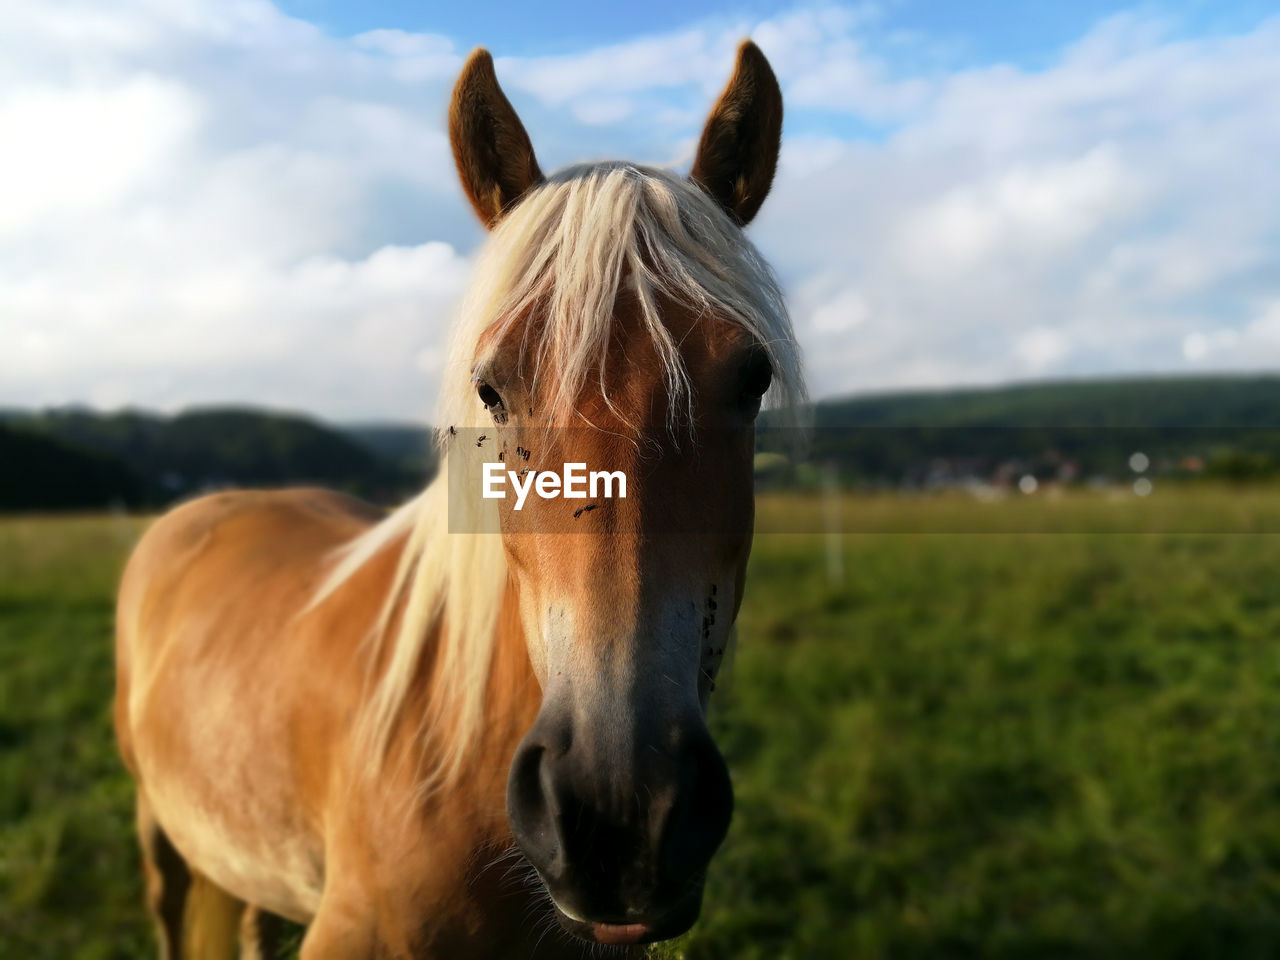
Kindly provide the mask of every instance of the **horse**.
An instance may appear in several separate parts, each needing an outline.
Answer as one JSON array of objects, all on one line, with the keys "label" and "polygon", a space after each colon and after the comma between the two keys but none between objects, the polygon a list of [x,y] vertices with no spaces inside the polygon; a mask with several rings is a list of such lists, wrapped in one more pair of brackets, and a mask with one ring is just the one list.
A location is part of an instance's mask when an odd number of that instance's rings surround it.
[{"label": "horse", "polygon": [[[764,54],[744,40],[731,79],[710,112],[689,175],[622,162],[577,165],[547,177],[483,47],[466,60],[449,103],[449,136],[463,190],[489,233],[477,257],[441,378],[440,473],[419,495],[389,514],[341,493],[309,489],[216,492],[175,507],[151,525],[128,560],[118,594],[114,720],[121,756],[135,783],[146,896],[164,959],[271,956],[284,919],[305,925],[303,960],[630,955],[691,928],[701,909],[707,867],[729,828],[733,793],[725,762],[707,730],[706,709],[741,600],[751,541],[755,420],[763,402],[792,408],[804,397],[799,355],[777,280],[744,233],[772,185],[781,138],[782,92]],[[628,480],[625,498],[532,498],[522,507],[486,496],[466,478],[493,461],[539,476],[559,463],[605,464]]]}]

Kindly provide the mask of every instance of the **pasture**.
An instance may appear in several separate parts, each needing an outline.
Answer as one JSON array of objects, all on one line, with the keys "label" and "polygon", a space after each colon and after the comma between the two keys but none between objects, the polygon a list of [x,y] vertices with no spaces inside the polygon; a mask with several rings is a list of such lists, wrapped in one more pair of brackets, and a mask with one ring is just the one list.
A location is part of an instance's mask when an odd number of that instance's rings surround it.
[{"label": "pasture", "polygon": [[[832,581],[822,536],[774,534],[757,540],[735,659],[713,709],[713,727],[733,772],[738,804],[730,837],[712,865],[703,918],[690,935],[653,953],[688,960],[883,957],[1262,957],[1280,954],[1280,540],[1247,532],[1275,513],[1280,494],[1224,491],[1159,494],[1174,516],[1212,510],[1214,533],[857,533],[841,539],[842,582]],[[155,951],[141,905],[129,783],[115,753],[110,727],[112,605],[119,565],[143,521],[121,517],[0,519],[0,955],[29,958],[135,958]],[[936,530],[965,505],[946,497],[895,502],[885,530]],[[1056,511],[1050,529],[1071,529],[1071,510],[1097,511],[1082,494],[1079,502],[1014,501],[980,507],[995,511]],[[761,515],[803,504],[764,501]]]}]

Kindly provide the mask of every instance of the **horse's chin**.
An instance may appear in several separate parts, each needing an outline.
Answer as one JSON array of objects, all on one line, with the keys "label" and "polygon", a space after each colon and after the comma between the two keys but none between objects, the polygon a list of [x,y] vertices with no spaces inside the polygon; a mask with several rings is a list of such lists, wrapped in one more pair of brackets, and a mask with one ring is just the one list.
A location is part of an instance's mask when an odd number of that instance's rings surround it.
[{"label": "horse's chin", "polygon": [[688,931],[697,919],[701,910],[702,890],[698,888],[692,891],[676,904],[660,914],[642,921],[623,923],[596,922],[570,916],[552,899],[552,904],[557,919],[563,929],[575,937],[594,944],[618,947],[640,946],[674,938]]}]

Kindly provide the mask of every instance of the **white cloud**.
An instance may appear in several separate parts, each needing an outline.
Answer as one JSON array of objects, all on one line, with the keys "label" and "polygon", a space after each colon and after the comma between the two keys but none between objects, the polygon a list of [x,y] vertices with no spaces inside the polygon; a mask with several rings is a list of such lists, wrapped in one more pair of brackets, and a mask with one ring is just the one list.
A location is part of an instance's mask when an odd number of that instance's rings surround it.
[{"label": "white cloud", "polygon": [[1194,330],[1184,338],[1182,348],[1184,357],[1192,364],[1220,369],[1257,370],[1280,366],[1280,296],[1256,305],[1247,322],[1239,328],[1222,328],[1207,330]]},{"label": "white cloud", "polygon": [[[171,409],[194,403],[250,401],[307,409],[332,416],[428,414],[437,370],[426,376],[417,360],[442,340],[469,265],[459,250],[478,235],[458,197],[439,109],[460,60],[444,39],[382,31],[342,44],[260,2],[222,6],[188,0],[182,4],[128,3],[110,9],[54,10],[41,3],[9,5],[3,17],[22,33],[0,33],[0,62],[25,57],[26,68],[0,99],[0,358],[0,404],[129,403]],[[67,76],[49,52],[85,65],[83,76]]]},{"label": "white cloud", "polygon": [[555,107],[569,103],[580,97],[593,97],[600,94],[649,93],[656,89],[722,83],[725,48],[732,50],[731,31],[717,31],[714,35],[699,29],[621,43],[577,54],[533,58],[499,58],[499,68],[513,87],[528,90]]},{"label": "white cloud", "polygon": [[903,259],[927,278],[973,268],[997,258],[1006,263],[1030,253],[1049,253],[1080,241],[1106,221],[1117,223],[1140,198],[1141,184],[1127,177],[1111,145],[1103,144],[1076,158],[1029,167],[1015,167],[999,170],[982,181],[958,186],[919,208],[903,211],[899,239]]},{"label": "white cloud", "polygon": [[865,299],[855,290],[844,290],[833,298],[822,303],[814,309],[810,321],[811,328],[820,333],[846,333],[866,321],[870,311]]},{"label": "white cloud", "polygon": [[[499,58],[498,72],[532,133],[545,167],[611,154],[654,163],[689,158],[708,107],[727,77],[738,38],[750,32],[770,56],[788,97],[788,133],[775,192],[752,232],[787,284],[817,393],[1142,369],[1246,367],[1280,363],[1280,185],[1273,91],[1280,88],[1280,19],[1237,35],[1174,40],[1160,19],[1132,14],[1103,21],[1042,71],[1003,65],[921,75],[897,66],[872,8],[818,3],[757,21],[733,17],[559,57]],[[260,0],[224,4],[206,0],[9,0],[0,18],[0,405],[84,401],[176,407],[194,402],[253,401],[305,408],[328,416],[413,415],[429,410],[450,310],[465,282],[469,254],[482,235],[460,197],[443,127],[448,91],[464,54],[449,37],[384,28],[338,40]]]},{"label": "white cloud", "polygon": [[[826,140],[805,144],[798,164],[784,163],[775,195],[766,206],[755,235],[799,293],[794,299],[818,394],[921,383],[969,383],[1033,376],[1177,369],[1214,363],[1227,356],[1187,337],[1195,332],[1248,324],[1252,303],[1277,289],[1274,264],[1280,261],[1280,181],[1268,172],[1280,147],[1271,91],[1280,87],[1280,19],[1242,36],[1171,42],[1146,20],[1107,21],[1046,71],[1028,72],[1006,66],[960,72],[941,81],[928,101],[881,143],[838,145]],[[850,334],[825,334],[810,322],[828,306],[803,279],[835,272],[854,284],[867,305],[867,319]],[[1255,354],[1254,367],[1274,361]],[[834,303],[841,287],[825,293]]]},{"label": "white cloud", "polygon": [[0,237],[12,236],[41,218],[59,218],[111,206],[165,162],[197,122],[199,107],[181,85],[148,75],[139,75],[121,84],[100,88],[31,88],[15,91],[0,99]]},{"label": "white cloud", "polygon": [[877,9],[869,3],[846,8],[830,4],[810,8],[798,7],[756,25],[751,35],[766,51],[783,84],[786,101],[790,106],[833,112],[850,112],[875,121],[905,116],[921,105],[931,92],[932,81],[922,78],[892,79],[886,64],[866,51],[866,42],[859,37],[859,28],[877,19]]},{"label": "white cloud", "polygon": [[51,275],[4,289],[0,307],[6,316],[21,315],[25,321],[0,356],[0,383],[27,403],[60,403],[71,397],[94,402],[129,403],[170,409],[193,402],[240,399],[332,413],[426,415],[432,406],[421,362],[445,340],[449,316],[464,283],[467,264],[447,243],[431,242],[412,247],[386,246],[357,261],[321,255],[278,270],[250,260],[193,265],[175,272],[157,272],[144,287],[98,277],[83,291],[63,289]]},{"label": "white cloud", "polygon": [[1013,349],[1015,353],[1025,364],[1028,369],[1037,373],[1051,367],[1059,362],[1069,354],[1070,348],[1066,337],[1061,331],[1042,327],[1036,327],[1016,337]]}]

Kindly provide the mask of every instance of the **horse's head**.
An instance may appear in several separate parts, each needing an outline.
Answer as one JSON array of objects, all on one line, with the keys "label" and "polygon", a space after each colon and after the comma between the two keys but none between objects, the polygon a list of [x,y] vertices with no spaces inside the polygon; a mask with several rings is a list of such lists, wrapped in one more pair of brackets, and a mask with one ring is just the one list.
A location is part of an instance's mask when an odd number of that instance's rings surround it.
[{"label": "horse's head", "polygon": [[458,169],[472,205],[494,233],[477,269],[475,294],[464,309],[461,336],[470,346],[471,368],[457,375],[455,420],[481,428],[469,455],[501,463],[502,472],[563,475],[566,463],[614,474],[612,497],[584,482],[586,498],[530,494],[518,510],[514,491],[497,505],[508,569],[515,585],[529,657],[542,688],[541,712],[514,755],[506,803],[513,837],[548,889],[562,925],[581,937],[603,943],[640,943],[680,934],[699,912],[705,868],[727,831],[733,800],[728,773],[703,717],[738,609],[751,540],[754,422],[766,391],[799,391],[798,362],[778,288],[741,229],[754,216],[771,185],[779,144],[782,100],[774,75],[757,47],[744,42],[733,78],[710,115],[690,179],[629,164],[602,164],[542,177],[527,134],[496,82],[489,54],[479,50],[467,64],[455,90],[449,126]]}]

